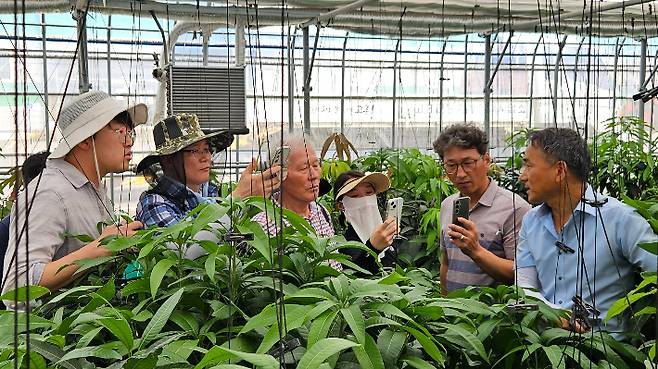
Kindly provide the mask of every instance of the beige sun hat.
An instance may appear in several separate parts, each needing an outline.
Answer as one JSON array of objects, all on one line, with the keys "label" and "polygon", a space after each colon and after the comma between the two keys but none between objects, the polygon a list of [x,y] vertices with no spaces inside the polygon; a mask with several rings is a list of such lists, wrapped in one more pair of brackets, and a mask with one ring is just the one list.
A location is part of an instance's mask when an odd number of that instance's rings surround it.
[{"label": "beige sun hat", "polygon": [[353,178],[345,182],[345,183],[338,191],[335,195],[335,199],[339,199],[357,186],[359,183],[364,182],[368,183],[372,185],[374,189],[376,194],[378,194],[389,189],[390,187],[390,182],[389,178],[385,174],[378,172],[374,172],[370,173],[366,173],[364,177]]},{"label": "beige sun hat", "polygon": [[125,111],[130,115],[134,126],[145,123],[148,118],[148,111],[146,105],[141,103],[129,106],[111,97],[107,93],[100,91],[91,91],[78,95],[64,106],[59,116],[58,125],[62,136],[56,149],[50,154],[49,158],[62,158],[75,146],[96,133],[108,124],[115,116]]}]

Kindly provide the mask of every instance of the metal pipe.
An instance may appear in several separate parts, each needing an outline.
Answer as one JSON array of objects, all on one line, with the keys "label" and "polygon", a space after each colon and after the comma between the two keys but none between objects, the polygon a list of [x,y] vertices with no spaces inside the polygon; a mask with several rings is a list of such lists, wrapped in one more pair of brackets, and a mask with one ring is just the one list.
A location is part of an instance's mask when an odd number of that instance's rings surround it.
[{"label": "metal pipe", "polygon": [[578,60],[580,55],[580,51],[584,42],[585,38],[586,37],[582,37],[576,52],[575,56],[573,76],[574,83],[573,84],[572,106],[573,122],[576,127],[576,104],[575,106],[576,98],[577,79],[578,67]]},{"label": "metal pipe", "polygon": [[443,101],[444,95],[443,97],[444,75],[444,61],[445,51],[447,44],[447,39],[445,39],[442,48],[440,63],[440,68],[439,91],[439,103],[440,101],[439,110],[439,132],[443,131],[442,130],[443,116]]},{"label": "metal pipe", "polygon": [[393,75],[393,85],[392,108],[392,123],[391,130],[392,128],[391,143],[391,147],[396,149],[396,114],[397,92],[397,72],[398,54],[398,50],[401,46],[401,39],[398,39],[397,42],[394,54]]},{"label": "metal pipe", "polygon": [[[112,16],[109,14],[108,19],[107,35],[106,52],[107,80],[108,80],[108,89],[107,93],[112,96],[112,84],[111,61],[111,44]],[[114,192],[115,182],[114,173],[111,173],[110,178],[110,193],[111,203],[114,204],[115,202],[115,190]]]},{"label": "metal pipe", "polygon": [[[638,5],[654,1],[656,0],[627,0],[629,1],[611,3],[606,5],[597,6],[592,10],[594,14],[596,14],[610,10],[629,7],[634,5]],[[546,21],[551,21],[551,18],[555,16],[554,14],[549,14],[536,19],[516,23],[512,22],[511,28],[515,30],[526,27],[535,26]],[[559,15],[560,21],[576,18],[580,19],[583,15],[583,9],[564,13]]]},{"label": "metal pipe", "polygon": [[536,63],[536,57],[539,46],[543,39],[543,34],[541,34],[538,40],[533,53],[531,69],[530,73],[529,100],[529,108],[528,127],[531,128],[533,127],[533,117],[532,113],[533,109],[534,81],[534,75]]},{"label": "metal pipe", "polygon": [[291,36],[289,26],[288,31],[288,46],[287,48],[288,68],[288,130],[291,134],[294,129],[294,117],[295,85],[294,74],[295,70],[294,51],[294,35]]},{"label": "metal pipe", "polygon": [[556,57],[554,68],[553,81],[552,102],[554,114],[554,125],[557,126],[557,119],[558,111],[557,100],[559,77],[559,65],[561,61],[563,49],[566,43],[567,35],[564,35],[562,41],[558,45],[559,48]]},{"label": "metal pipe", "polygon": [[463,94],[464,92],[463,98],[464,96],[463,122],[467,124],[467,94],[468,82],[467,84],[468,78],[468,39],[469,35],[467,33],[464,40],[464,85]]},{"label": "metal pipe", "polygon": [[239,16],[236,21],[235,32],[235,66],[245,66],[245,51],[246,47],[245,30],[245,19]]},{"label": "metal pipe", "polygon": [[347,32],[343,44],[342,56],[341,67],[341,89],[340,112],[340,133],[343,134],[344,132],[344,110],[345,88],[345,65],[346,47],[349,36],[349,32]]},{"label": "metal pipe", "polygon": [[355,2],[335,9],[326,13],[317,16],[299,25],[300,28],[306,28],[311,25],[320,25],[323,21],[328,20],[336,16],[350,11],[351,10],[358,8],[370,2],[372,2],[375,0],[360,0]]},{"label": "metal pipe", "polygon": [[[491,69],[491,56],[492,52],[491,35],[487,34],[488,35],[484,35],[485,41],[484,75],[484,80],[486,83],[484,90],[484,130],[487,137],[491,137],[490,134],[490,116],[491,94],[491,86],[492,82]],[[502,57],[498,59],[501,61]]]},{"label": "metal pipe", "polygon": [[[47,48],[46,33],[46,25],[45,14],[41,13],[42,47],[43,87],[44,109],[45,135],[46,139],[46,143],[50,143],[50,127],[49,123],[50,119],[49,102],[48,79],[47,56],[46,52]],[[25,60],[24,62],[27,69],[27,64]]]},{"label": "metal pipe", "polygon": [[619,36],[616,41],[613,68],[613,86],[612,107],[611,116],[614,117],[616,116],[616,103],[617,81],[617,73],[618,61],[623,45],[625,41],[625,37],[620,45],[619,40]]},{"label": "metal pipe", "polygon": [[303,64],[304,84],[303,88],[304,98],[304,129],[303,127],[305,133],[310,133],[310,80],[309,76],[310,72],[309,57],[309,31],[308,27],[303,28]]},{"label": "metal pipe", "polygon": [[[498,60],[496,66],[494,70],[490,75],[489,79],[484,79],[489,82],[487,82],[486,89],[491,89],[491,87],[493,83],[493,79],[497,73],[501,64],[503,59],[502,57],[506,52],[511,42],[513,36],[513,32],[510,32],[510,35],[502,51],[499,55],[501,55],[501,56]],[[489,42],[490,49],[489,50],[489,61],[491,58],[491,42]],[[486,49],[485,51],[485,59],[486,57]],[[485,39],[487,35],[485,35]]]},{"label": "metal pipe", "polygon": [[[641,50],[640,48],[640,72],[639,76],[640,84],[643,85],[646,79],[646,70],[647,48],[647,39],[643,37],[640,41]],[[637,104],[637,109],[638,115],[640,119],[644,120],[644,103],[642,99],[638,99]]]},{"label": "metal pipe", "polygon": [[78,59],[79,85],[79,91],[81,94],[90,90],[89,77],[87,42],[86,17],[87,0],[78,0],[74,12],[73,17],[77,23],[78,42],[79,44],[77,57]]},{"label": "metal pipe", "polygon": [[[209,42],[211,35],[212,31],[208,30],[209,31],[208,33],[206,29],[202,30],[202,62],[204,67],[208,66],[209,50]],[[231,56],[227,55],[227,58]]]}]

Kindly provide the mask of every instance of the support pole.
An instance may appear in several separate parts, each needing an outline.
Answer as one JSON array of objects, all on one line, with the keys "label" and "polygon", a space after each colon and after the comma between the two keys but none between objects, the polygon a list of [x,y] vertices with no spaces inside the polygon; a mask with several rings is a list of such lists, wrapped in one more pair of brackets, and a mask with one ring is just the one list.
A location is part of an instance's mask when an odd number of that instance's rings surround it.
[{"label": "support pole", "polygon": [[392,128],[391,141],[391,147],[396,149],[396,113],[397,91],[397,77],[398,51],[400,47],[401,41],[402,40],[398,39],[395,50],[394,54],[393,75],[393,85],[392,108],[392,123],[391,130]]},{"label": "support pole", "polygon": [[468,75],[468,40],[469,36],[467,33],[464,40],[464,83],[463,96],[464,100],[463,113],[463,123],[467,123],[467,107]]},{"label": "support pole", "polygon": [[617,76],[618,62],[624,42],[625,42],[625,37],[620,45],[619,37],[617,37],[615,47],[615,51],[613,67],[613,78],[612,89],[613,87],[612,96],[612,103],[611,116],[616,118],[616,110]]},{"label": "support pole", "polygon": [[[492,90],[491,87],[491,83],[492,79],[491,74],[491,57],[492,51],[491,36],[492,35],[488,34],[484,36],[485,40],[485,49],[484,72],[484,80],[486,83],[484,90],[484,130],[487,137],[491,137],[490,126],[490,117],[491,95]],[[502,56],[501,58],[498,60],[502,60]]]},{"label": "support pole", "polygon": [[[644,85],[646,78],[646,74],[647,44],[647,40],[648,39],[644,38],[640,40],[641,49],[640,50],[640,59],[639,82],[640,86],[643,86],[641,90],[645,89]],[[637,100],[637,113],[640,119],[644,120],[644,103],[642,99]]]},{"label": "support pole", "polygon": [[[112,17],[110,14],[108,17],[107,38],[106,59],[108,87],[107,93],[111,96],[112,94],[112,83],[111,54],[111,43]],[[115,177],[114,173],[110,173],[110,193],[111,203],[114,204],[115,202],[115,190],[114,192],[115,184]]]},{"label": "support pole", "polygon": [[81,0],[76,6],[73,17],[77,22],[77,30],[79,38],[79,43],[77,59],[78,59],[79,83],[79,92],[82,93],[89,91],[91,87],[89,83],[88,62],[87,37],[86,22],[86,17],[87,15],[85,10],[87,1]]},{"label": "support pole", "polygon": [[567,35],[564,35],[562,41],[559,42],[558,47],[559,47],[554,67],[553,80],[553,94],[552,99],[554,115],[554,125],[557,126],[558,107],[557,102],[558,96],[559,70],[559,65],[562,59],[563,49],[566,43]]},{"label": "support pole", "polygon": [[288,48],[287,52],[288,62],[288,123],[288,129],[289,133],[292,133],[294,129],[294,113],[295,91],[295,79],[294,81],[295,64],[294,51],[295,53],[294,40],[294,35],[290,35],[290,28],[288,28]]},{"label": "support pole", "polygon": [[46,24],[45,14],[41,13],[41,18],[42,42],[42,53],[43,75],[43,85],[44,107],[44,113],[45,131],[46,143],[50,142],[50,127],[49,120],[50,122],[49,103],[48,78],[47,57]]},{"label": "support pole", "polygon": [[310,80],[309,76],[310,72],[309,57],[309,28],[305,27],[303,30],[303,63],[304,85],[303,89],[304,97],[304,133],[310,133]]},{"label": "support pole", "polygon": [[439,92],[439,135],[442,131],[443,117],[443,97],[444,97],[443,93],[444,79],[445,81],[444,74],[444,61],[445,51],[447,44],[447,39],[445,39],[443,45],[441,54],[440,67]]},{"label": "support pole", "polygon": [[[203,66],[206,67],[208,66],[209,52],[209,42],[212,31],[209,29],[203,29],[202,32],[202,46]],[[227,44],[228,42],[228,34],[227,36]],[[228,58],[231,55],[227,55]]]},{"label": "support pole", "polygon": [[245,22],[244,18],[240,17],[236,19],[235,38],[235,65],[240,67],[245,66],[245,51],[246,47],[245,30]]},{"label": "support pole", "polygon": [[535,64],[538,49],[543,39],[543,33],[539,38],[536,45],[533,53],[531,71],[530,79],[529,94],[529,109],[528,124],[528,128],[533,128],[533,114],[532,116],[533,108],[533,103],[534,83],[534,79],[536,63]]},{"label": "support pole", "polygon": [[346,47],[349,36],[349,31],[345,36],[343,44],[342,56],[341,71],[341,92],[340,115],[340,133],[343,134],[344,132],[344,108],[345,102],[344,104],[345,94],[345,67]]}]

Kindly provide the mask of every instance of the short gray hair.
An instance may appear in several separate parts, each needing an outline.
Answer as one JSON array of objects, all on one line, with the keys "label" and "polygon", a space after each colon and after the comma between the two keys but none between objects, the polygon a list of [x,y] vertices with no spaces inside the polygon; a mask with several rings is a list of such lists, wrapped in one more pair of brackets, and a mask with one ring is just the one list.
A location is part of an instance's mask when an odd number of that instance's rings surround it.
[{"label": "short gray hair", "polygon": [[304,149],[309,146],[313,147],[310,137],[299,134],[290,134],[284,133],[282,142],[281,137],[281,133],[269,136],[269,142],[263,143],[263,149],[268,150],[267,144],[269,143],[268,160],[273,157],[277,149],[283,146],[288,146],[291,148],[291,152],[301,149]]},{"label": "short gray hair", "polygon": [[466,149],[476,149],[480,155],[484,155],[487,151],[489,141],[485,132],[475,126],[468,124],[456,124],[441,132],[440,136],[434,141],[433,146],[435,152],[443,159],[445,151],[454,146]]}]

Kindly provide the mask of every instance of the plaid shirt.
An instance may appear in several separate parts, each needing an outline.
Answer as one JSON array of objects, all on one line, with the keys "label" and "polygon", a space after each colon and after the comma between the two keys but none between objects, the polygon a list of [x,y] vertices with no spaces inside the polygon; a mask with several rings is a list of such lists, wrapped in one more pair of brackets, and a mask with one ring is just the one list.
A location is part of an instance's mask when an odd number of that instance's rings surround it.
[{"label": "plaid shirt", "polygon": [[[136,212],[136,218],[142,222],[146,228],[153,225],[161,227],[167,227],[176,224],[185,218],[187,214],[201,203],[203,198],[199,195],[195,193],[181,183],[171,178],[164,176],[159,180],[157,185],[152,190],[144,192],[140,197]],[[207,192],[208,197],[218,197],[218,188],[210,182],[202,186],[203,192]]]},{"label": "plaid shirt", "polygon": [[[330,219],[328,211],[320,204],[316,202],[309,203],[310,215],[304,217],[315,230],[317,235],[321,237],[330,237],[336,235]],[[274,219],[268,219],[266,212],[260,212],[251,219],[260,224],[262,227],[268,234],[273,235],[277,233],[277,228]],[[343,266],[338,262],[334,260],[328,260],[328,264],[335,269],[341,271]],[[273,203],[277,208],[281,208],[277,198],[273,196],[271,199]],[[284,218],[284,224],[289,227],[289,224]]]}]

